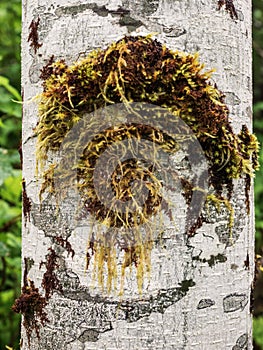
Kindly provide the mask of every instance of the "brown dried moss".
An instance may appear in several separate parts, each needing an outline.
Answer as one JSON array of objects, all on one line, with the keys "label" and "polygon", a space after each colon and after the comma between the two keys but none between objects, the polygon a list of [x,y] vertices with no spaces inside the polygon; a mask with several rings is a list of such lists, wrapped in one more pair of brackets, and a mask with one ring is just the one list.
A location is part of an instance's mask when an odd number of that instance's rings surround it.
[{"label": "brown dried moss", "polygon": [[25,258],[25,268],[24,272],[22,292],[19,298],[15,300],[12,310],[17,313],[21,313],[23,317],[23,325],[26,331],[29,347],[30,345],[31,336],[34,330],[38,338],[40,337],[40,327],[44,325],[48,320],[46,312],[44,310],[47,304],[46,298],[41,295],[38,288],[35,287],[34,282],[28,279],[28,260],[29,259]]},{"label": "brown dried moss", "polygon": [[224,5],[226,11],[229,13],[231,18],[234,19],[238,19],[238,15],[234,4],[233,1],[234,0],[218,0],[218,7],[219,11]]},{"label": "brown dried moss", "polygon": [[55,273],[55,271],[59,266],[58,261],[57,261],[59,256],[56,253],[54,249],[50,248],[48,249],[49,253],[46,257],[46,261],[40,263],[40,270],[42,266],[46,266],[46,271],[43,276],[42,282],[42,286],[45,291],[45,299],[49,299],[54,292],[54,291],[58,291],[62,292],[62,287]]}]

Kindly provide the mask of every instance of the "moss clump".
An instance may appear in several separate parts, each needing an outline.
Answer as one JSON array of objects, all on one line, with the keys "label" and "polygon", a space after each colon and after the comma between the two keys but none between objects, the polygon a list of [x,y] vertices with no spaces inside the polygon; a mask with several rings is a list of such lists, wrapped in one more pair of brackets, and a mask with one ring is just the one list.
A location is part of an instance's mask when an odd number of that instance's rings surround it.
[{"label": "moss clump", "polygon": [[19,298],[15,300],[12,310],[17,313],[21,313],[23,316],[23,325],[25,328],[29,346],[30,348],[30,339],[34,330],[38,338],[40,338],[40,327],[45,325],[48,321],[47,314],[45,310],[46,304],[47,306],[47,301],[45,297],[41,295],[38,288],[36,288],[34,282],[28,279],[28,269],[29,259],[25,257],[25,270],[24,272],[22,292]]},{"label": "moss clump", "polygon": [[[126,139],[130,140],[133,136],[157,143],[163,135],[160,131],[154,130],[150,127],[146,125],[128,124],[130,125],[120,125],[111,129],[107,130],[94,139],[84,151],[77,167],[78,175],[78,188],[84,200],[86,209],[98,220],[110,227],[114,227],[119,228],[123,226],[130,228],[146,223],[160,208],[162,200],[161,191],[162,185],[160,181],[154,173],[154,168],[158,168],[158,161],[148,166],[136,158],[136,152],[129,152],[135,157],[132,159],[128,159],[118,164],[113,173],[112,172],[110,187],[118,201],[124,203],[132,199],[132,202],[129,207],[129,212],[118,210],[116,201],[113,208],[104,205],[101,201],[94,186],[94,178],[93,171],[97,162],[104,150],[115,142],[119,142]],[[142,209],[133,195],[137,192],[148,192],[147,199],[146,197]],[[172,151],[176,145],[169,143],[167,147],[168,151]],[[99,186],[105,185],[105,179],[101,176],[101,183]],[[162,141],[160,146],[164,146],[165,142],[168,143],[167,138]],[[131,187],[135,179],[138,181],[136,186]],[[107,193],[104,197],[104,202],[107,201]],[[122,151],[117,148],[118,155]],[[113,160],[109,158],[107,162],[109,163]],[[131,146],[128,151],[132,151]]]},{"label": "moss clump", "polygon": [[[234,134],[228,118],[229,111],[225,103],[223,94],[209,82],[212,72],[203,71],[204,65],[199,63],[197,54],[193,55],[170,50],[152,37],[125,37],[103,50],[92,51],[86,58],[70,66],[64,61],[54,62],[53,56],[43,69],[41,75],[44,81],[39,108],[40,117],[36,130],[38,140],[37,149],[37,158],[40,166],[44,166],[49,151],[58,151],[68,132],[81,120],[83,115],[112,104],[123,103],[128,106],[133,102],[144,102],[165,108],[174,118],[173,124],[178,118],[184,121],[191,129],[201,145],[209,164],[210,185],[219,201],[225,203],[222,194],[224,189],[228,189],[227,202],[232,196],[233,180],[244,175],[246,179],[247,203],[250,180],[258,166],[258,143],[256,137],[244,125],[238,135]],[[142,120],[139,124],[120,125],[106,130],[95,137],[85,149],[79,163],[75,168],[78,173],[78,186],[87,212],[92,214],[96,219],[111,228],[124,228],[130,233],[133,228],[133,240],[122,249],[126,249],[123,267],[133,264],[140,270],[138,280],[141,281],[144,273],[143,264],[149,264],[149,253],[151,247],[145,248],[138,225],[149,222],[150,217],[155,215],[161,208],[160,204],[163,199],[160,193],[162,185],[154,175],[154,171],[158,164],[147,168],[141,166],[138,161],[129,160],[116,169],[112,177],[112,186],[116,197],[123,201],[133,197],[130,185],[133,178],[145,179],[148,184],[149,195],[141,212],[134,210],[135,214],[125,213],[121,215],[104,207],[97,197],[93,186],[94,164],[108,146],[118,140],[135,137],[149,139],[168,152],[176,151],[176,142],[172,142],[168,135],[158,130],[147,130]],[[117,253],[111,248],[118,243],[116,235],[107,240],[94,239],[92,253],[96,258],[97,270],[102,284],[104,262],[108,267],[108,279],[116,275],[112,268],[112,256]],[[48,188],[55,193],[53,180],[54,164],[45,172],[42,192]],[[110,291],[111,281],[107,287]],[[127,175],[121,178],[120,174]],[[148,232],[147,239],[151,238]]]},{"label": "moss clump", "polygon": [[69,67],[64,61],[54,62],[43,68],[41,75],[45,77],[39,110],[40,118],[36,130],[38,137],[38,156],[39,160],[45,159],[48,150],[58,150],[65,136],[72,126],[80,120],[81,114],[91,112],[108,104],[123,102],[145,102],[152,103],[165,108],[179,116],[192,129],[202,146],[209,161],[213,182],[218,188],[244,173],[252,175],[254,169],[258,167],[257,158],[257,142],[255,136],[250,134],[245,125],[239,135],[234,134],[228,119],[229,111],[224,102],[224,95],[208,81],[212,72],[203,72],[204,66],[198,62],[198,55],[192,55],[170,50],[156,40],[149,37],[127,37],[103,50],[94,51],[85,59]]},{"label": "moss clump", "polygon": [[21,296],[17,299],[12,307],[12,310],[17,313],[21,313],[24,317],[23,324],[25,328],[28,340],[29,345],[30,347],[30,342],[31,336],[33,331],[35,331],[38,338],[40,337],[40,327],[44,325],[48,321],[46,311],[45,313],[44,309],[47,303],[45,297],[41,296],[39,292],[38,288],[36,288],[33,281],[29,281],[29,283],[27,286],[23,286]]},{"label": "moss clump", "polygon": [[50,248],[48,249],[49,253],[46,257],[46,261],[40,263],[40,269],[44,266],[46,267],[46,271],[43,276],[42,282],[42,286],[45,291],[45,296],[46,300],[50,299],[50,298],[54,292],[54,291],[58,291],[62,292],[62,287],[55,273],[55,271],[59,266],[58,261],[57,263],[58,257],[54,249]]}]

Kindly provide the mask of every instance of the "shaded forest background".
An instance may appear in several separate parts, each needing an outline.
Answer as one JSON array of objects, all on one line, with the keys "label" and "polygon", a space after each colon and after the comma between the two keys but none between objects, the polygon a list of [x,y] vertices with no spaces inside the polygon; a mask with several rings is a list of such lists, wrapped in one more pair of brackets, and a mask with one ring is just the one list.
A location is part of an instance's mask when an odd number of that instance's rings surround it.
[{"label": "shaded forest background", "polygon": [[[21,137],[22,114],[21,110],[20,83],[21,71],[20,64],[21,0],[1,0],[0,7],[0,350],[6,349],[6,345],[15,349],[19,349],[20,316],[13,313],[11,307],[14,301],[20,295],[21,265],[21,194],[22,180],[21,175],[19,150]],[[263,0],[253,0],[253,16],[254,80],[254,130],[263,145]],[[256,226],[256,253],[262,255],[263,251],[263,150],[261,149],[260,159],[261,163],[261,171],[257,173],[255,182]],[[254,294],[255,299],[254,310],[254,349],[263,350],[263,276],[262,272],[257,282]]]}]

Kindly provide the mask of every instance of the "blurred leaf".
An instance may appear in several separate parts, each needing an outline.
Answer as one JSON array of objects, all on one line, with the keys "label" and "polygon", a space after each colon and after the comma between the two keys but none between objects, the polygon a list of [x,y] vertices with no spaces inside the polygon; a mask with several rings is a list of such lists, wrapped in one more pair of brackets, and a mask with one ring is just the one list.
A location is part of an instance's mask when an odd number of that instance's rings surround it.
[{"label": "blurred leaf", "polygon": [[17,101],[21,101],[22,100],[19,92],[14,87],[10,85],[9,80],[9,79],[3,76],[0,76],[0,86],[3,86]]},{"label": "blurred leaf", "polygon": [[22,109],[21,104],[14,102],[11,95],[1,87],[0,88],[0,111],[6,115],[11,116],[13,116],[17,118],[21,118],[22,114]]},{"label": "blurred leaf", "polygon": [[9,206],[11,205],[5,201],[1,199],[0,200],[0,230],[4,224],[21,215],[21,208],[13,206]]},{"label": "blurred leaf", "polygon": [[263,317],[258,317],[253,320],[253,328],[254,338],[257,344],[263,348]]},{"label": "blurred leaf", "polygon": [[21,120],[13,116],[8,116],[4,115],[1,119],[2,121],[2,125],[0,129],[0,147],[8,149],[17,149],[18,147],[21,135]]},{"label": "blurred leaf", "polygon": [[0,300],[4,303],[8,303],[9,305],[11,304],[12,306],[13,291],[11,290],[5,290],[7,291],[2,291],[1,294],[1,298]]},{"label": "blurred leaf", "polygon": [[3,184],[1,188],[0,189],[0,195],[2,198],[10,203],[17,205],[20,203],[21,199],[21,171],[19,170],[13,170],[13,172],[14,176],[11,176],[5,179]]},{"label": "blurred leaf", "polygon": [[[19,250],[21,247],[21,237],[18,237],[12,233],[8,232],[6,235],[6,245],[9,247],[14,248]],[[19,265],[20,263],[20,256],[19,258]]]},{"label": "blurred leaf", "polygon": [[263,101],[261,101],[254,104],[254,111],[255,113],[259,111],[262,111],[263,109]]},{"label": "blurred leaf", "polygon": [[0,241],[0,257],[4,257],[8,255],[9,251],[9,250],[5,243]]},{"label": "blurred leaf", "polygon": [[6,178],[7,178],[14,175],[14,168],[13,170],[14,165],[16,165],[20,163],[20,160],[19,155],[17,151],[12,151],[0,148],[0,165],[1,163],[0,172],[0,186],[2,185]]}]

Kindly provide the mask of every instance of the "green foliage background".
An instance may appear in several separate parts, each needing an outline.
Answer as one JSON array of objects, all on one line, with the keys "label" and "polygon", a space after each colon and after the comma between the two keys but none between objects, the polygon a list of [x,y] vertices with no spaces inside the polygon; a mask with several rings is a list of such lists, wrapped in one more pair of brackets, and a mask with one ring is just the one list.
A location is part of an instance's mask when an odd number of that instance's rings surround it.
[{"label": "green foliage background", "polygon": [[[254,90],[254,130],[258,137],[261,145],[260,157],[261,169],[257,174],[255,181],[255,205],[256,227],[256,253],[262,255],[263,255],[263,146],[262,148],[263,142],[263,0],[253,0],[253,46]],[[262,272],[256,284],[254,295],[255,300],[254,305],[254,350],[263,350],[263,276]]]},{"label": "green foliage background", "polygon": [[14,299],[18,297],[20,293],[21,267],[21,177],[20,162],[18,150],[21,136],[21,104],[12,102],[12,100],[20,101],[20,49],[21,15],[21,4],[20,0],[1,0],[0,5],[0,350],[5,349],[5,345],[9,345],[17,349],[19,348],[20,317],[11,311],[11,307]]},{"label": "green foliage background", "polygon": [[[0,350],[4,350],[6,345],[18,350],[19,342],[20,317],[11,311],[12,302],[20,295],[21,265],[21,184],[21,177],[20,162],[18,150],[21,137],[21,104],[16,103],[20,101],[20,43],[21,21],[21,0],[1,0],[0,5]],[[254,10],[253,9],[254,31],[253,45],[254,49],[254,128],[262,145],[263,143],[263,11],[263,0],[253,0]],[[261,149],[260,159],[262,167],[255,181],[256,225],[256,252],[262,255],[263,251],[263,170],[263,150]],[[255,292],[254,349],[263,349],[263,280],[262,275],[257,283]]]}]

